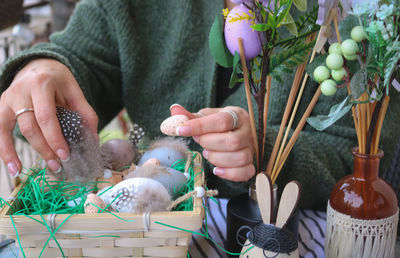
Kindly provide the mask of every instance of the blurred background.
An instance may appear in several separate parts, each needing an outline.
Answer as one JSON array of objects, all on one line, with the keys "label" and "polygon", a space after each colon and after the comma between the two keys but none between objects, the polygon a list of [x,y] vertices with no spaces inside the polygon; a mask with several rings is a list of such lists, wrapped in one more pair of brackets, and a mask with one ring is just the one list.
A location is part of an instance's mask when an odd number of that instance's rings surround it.
[{"label": "blurred background", "polygon": [[[79,0],[0,0],[0,67],[9,58],[18,52],[31,46],[39,42],[47,42],[50,34],[64,29],[76,5]],[[110,124],[100,132],[100,137],[102,143],[111,138],[128,138],[128,131],[129,119],[123,110]],[[18,137],[14,137],[14,141],[16,150],[24,168],[28,169],[38,160],[39,156],[37,152],[26,142]],[[8,172],[7,166],[0,159],[0,197],[7,200],[18,182],[17,179],[11,177]],[[0,235],[0,257],[17,257],[15,246],[8,248],[6,247],[14,241],[6,238]]]},{"label": "blurred background", "polygon": [[[0,0],[0,66],[10,57],[19,51],[29,47],[38,42],[47,42],[49,35],[53,32],[61,30],[65,27],[73,11],[76,4],[79,0]],[[19,138],[15,137],[14,139],[17,151],[24,167],[28,168],[38,159],[38,154],[25,142]],[[0,197],[7,199],[16,184],[15,179],[10,177],[6,165],[0,160]]]}]

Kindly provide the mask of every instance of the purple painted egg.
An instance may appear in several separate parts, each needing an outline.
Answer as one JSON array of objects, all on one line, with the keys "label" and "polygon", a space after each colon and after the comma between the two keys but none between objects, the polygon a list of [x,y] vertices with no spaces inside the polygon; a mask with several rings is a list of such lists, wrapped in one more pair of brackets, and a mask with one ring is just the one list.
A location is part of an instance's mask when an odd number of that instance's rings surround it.
[{"label": "purple painted egg", "polygon": [[229,13],[225,22],[225,27],[224,31],[226,44],[229,50],[234,56],[237,51],[239,54],[239,49],[238,38],[242,38],[246,60],[249,60],[257,56],[262,50],[262,46],[260,38],[259,33],[251,28],[251,21],[243,19],[236,20],[239,17],[244,17],[244,13],[249,14],[249,9],[242,4],[233,8]]}]

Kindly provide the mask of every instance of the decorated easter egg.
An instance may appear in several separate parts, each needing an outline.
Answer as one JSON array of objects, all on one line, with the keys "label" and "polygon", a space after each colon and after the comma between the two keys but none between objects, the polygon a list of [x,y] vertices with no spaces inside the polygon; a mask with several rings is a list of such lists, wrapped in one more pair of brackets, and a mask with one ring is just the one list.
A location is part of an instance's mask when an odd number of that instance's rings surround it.
[{"label": "decorated easter egg", "polygon": [[132,165],[138,154],[137,150],[129,141],[121,139],[113,139],[104,143],[101,147],[101,152],[103,156],[109,167],[113,170],[117,170],[123,167]]},{"label": "decorated easter egg", "polygon": [[172,197],[175,197],[183,190],[187,183],[188,178],[181,172],[172,168],[167,167],[167,169],[168,173],[152,178],[163,184],[168,190]]},{"label": "decorated easter egg", "polygon": [[155,159],[159,160],[160,163],[165,166],[170,167],[177,161],[182,159],[186,159],[186,155],[177,149],[174,148],[169,146],[163,146],[150,150],[146,151],[139,160],[138,165],[141,166],[148,160],[151,158],[155,158]]},{"label": "decorated easter egg", "polygon": [[177,133],[177,128],[189,120],[189,119],[187,116],[183,115],[176,115],[172,116],[163,121],[160,127],[161,132],[165,134],[166,135],[172,136],[176,136],[180,135]]},{"label": "decorated easter egg", "polygon": [[114,186],[101,191],[98,195],[102,198],[106,205],[110,205],[111,209],[118,212],[131,213],[141,213],[159,211],[165,211],[172,201],[166,188],[159,182],[150,178],[145,178],[138,177],[125,180]]},{"label": "decorated easter egg", "polygon": [[[261,40],[259,33],[250,27],[254,21],[254,13],[250,13],[248,8],[242,4],[241,5],[235,6],[229,13],[226,19],[225,24],[224,32],[225,36],[225,40],[227,47],[233,56],[236,52],[240,53],[239,49],[238,38],[242,38],[246,60],[249,60],[255,57],[261,52],[262,48]],[[243,19],[243,17],[251,17],[248,19]]]},{"label": "decorated easter egg", "polygon": [[93,214],[98,213],[99,209],[104,209],[106,206],[105,202],[98,196],[95,194],[92,193],[88,195],[85,202],[84,207],[85,214]]},{"label": "decorated easter egg", "polygon": [[156,180],[162,184],[168,191],[172,198],[177,197],[182,190],[183,190],[187,183],[187,178],[185,174],[179,171],[172,168],[149,163],[147,162],[153,159],[149,159],[143,166],[139,167],[133,172],[126,176],[128,178],[143,177],[150,178]]}]

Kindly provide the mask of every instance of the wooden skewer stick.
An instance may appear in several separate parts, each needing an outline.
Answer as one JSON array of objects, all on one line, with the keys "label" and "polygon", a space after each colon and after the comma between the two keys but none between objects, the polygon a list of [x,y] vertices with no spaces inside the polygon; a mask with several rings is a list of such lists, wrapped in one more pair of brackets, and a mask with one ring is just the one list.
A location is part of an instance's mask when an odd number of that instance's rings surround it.
[{"label": "wooden skewer stick", "polygon": [[[274,145],[267,167],[266,172],[269,176],[271,176],[274,163],[276,160],[276,158],[281,141],[286,125],[288,119],[297,93],[299,88],[299,83],[296,83],[296,80],[294,80],[291,89],[284,112],[279,131],[276,139]],[[300,70],[301,70],[298,66],[295,78],[298,77],[302,78],[301,77]]]},{"label": "wooden skewer stick", "polygon": [[250,86],[248,76],[248,72],[245,57],[244,49],[243,45],[242,38],[238,38],[238,42],[239,46],[240,56],[243,72],[244,81],[245,85],[246,95],[248,107],[250,118],[250,122],[252,134],[254,148],[255,152],[257,168],[256,168],[258,173],[259,171],[258,165],[259,163],[259,157],[257,137],[255,121],[254,120],[254,114],[251,97]]},{"label": "wooden skewer stick", "polygon": [[[280,162],[281,154],[285,146],[288,135],[291,127],[301,99],[308,78],[308,74],[306,73],[303,79],[299,94],[298,94],[295,105],[293,109],[289,123],[287,127],[286,132],[282,141],[281,146],[279,150],[278,155],[274,162],[275,162],[271,173],[271,178],[274,178],[275,174],[279,173],[278,172],[277,169],[278,165]],[[306,61],[298,67],[293,83],[299,84],[302,77],[307,64],[307,61]],[[309,62],[310,63],[314,60],[316,52],[315,48],[312,52]],[[316,34],[314,34],[308,38],[307,41],[308,42],[314,38]],[[320,34],[318,34],[317,41],[320,36]]]},{"label": "wooden skewer stick", "polygon": [[361,110],[360,104],[357,104],[357,109],[356,107],[357,114],[357,118],[358,130],[357,132],[359,136],[359,151],[360,153],[364,153],[363,150],[363,143],[362,136],[363,138],[362,132],[361,115],[360,108]]},{"label": "wooden skewer stick", "polygon": [[379,142],[384,119],[386,114],[390,98],[389,96],[386,96],[383,103],[378,119],[377,129],[376,130],[376,134],[373,141],[374,142],[374,146],[373,153],[374,154],[378,153],[379,146]]},{"label": "wooden skewer stick", "polygon": [[264,100],[263,120],[264,125],[263,126],[263,135],[262,150],[262,154],[261,156],[263,159],[264,155],[265,147],[265,143],[267,127],[268,112],[270,95],[271,85],[271,78],[269,75],[267,78],[266,92]]},{"label": "wooden skewer stick", "polygon": [[[367,129],[366,112],[366,104],[364,103],[362,104],[360,104],[361,126],[361,130],[362,138],[361,136],[363,147],[363,154],[366,154],[366,143],[367,133],[368,127]],[[361,101],[365,101],[366,99],[366,93],[365,93],[361,95]]]},{"label": "wooden skewer stick", "polygon": [[[359,130],[359,125],[357,119],[356,111],[354,106],[352,106],[351,110],[356,132],[357,138],[360,147],[361,138]],[[338,43],[341,43],[341,38],[340,33],[338,27],[337,15],[337,11],[336,10],[333,18],[335,31],[337,37]],[[351,93],[350,84],[347,85],[347,89],[349,96]]]},{"label": "wooden skewer stick", "polygon": [[286,146],[284,151],[282,155],[282,158],[279,165],[278,169],[278,173],[276,173],[275,178],[272,178],[272,182],[275,182],[276,179],[283,166],[298,137],[305,124],[307,119],[311,113],[319,98],[321,94],[321,90],[319,86],[313,97],[301,119],[287,145]]},{"label": "wooden skewer stick", "polygon": [[340,34],[338,28],[337,13],[337,12],[336,10],[333,18],[334,20],[334,25],[337,38],[339,43],[341,43],[341,39]]},{"label": "wooden skewer stick", "polygon": [[[286,131],[281,144],[280,143],[280,148],[274,164],[273,169],[271,175],[272,178],[276,172],[277,167],[279,163],[283,149],[284,149],[289,132],[293,122],[297,109],[301,99],[302,94],[304,90],[304,87],[307,81],[308,80],[303,80],[303,82],[300,88],[300,91],[298,95],[292,113],[291,111],[291,116],[288,124],[286,128]],[[293,84],[297,85],[297,88],[299,85],[302,77],[304,73],[305,68],[307,64],[307,61],[306,61],[298,67],[294,78]],[[313,55],[312,58],[313,60]]]}]

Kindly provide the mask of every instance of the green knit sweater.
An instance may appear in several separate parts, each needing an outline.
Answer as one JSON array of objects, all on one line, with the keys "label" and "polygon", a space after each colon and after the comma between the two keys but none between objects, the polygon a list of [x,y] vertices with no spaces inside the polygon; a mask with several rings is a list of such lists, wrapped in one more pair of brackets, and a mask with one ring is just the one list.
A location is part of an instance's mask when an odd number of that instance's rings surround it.
[{"label": "green knit sweater", "polygon": [[[214,107],[216,102],[216,66],[208,47],[208,36],[211,25],[216,15],[223,7],[223,0],[194,0],[190,1],[174,0],[83,0],[77,7],[66,29],[51,36],[49,44],[40,44],[11,58],[0,70],[0,87],[3,92],[9,85],[18,69],[31,58],[50,57],[58,60],[68,66],[76,78],[89,102],[98,114],[101,128],[120,111],[122,107],[126,108],[131,119],[143,126],[150,138],[161,136],[158,125],[169,116],[169,106],[174,103],[179,103],[191,111],[195,112],[204,107]],[[318,132],[307,126],[301,134],[278,179],[278,185],[284,185],[287,181],[295,179],[300,181],[302,185],[301,207],[323,208],[335,183],[339,179],[351,171],[351,147],[355,145],[355,133],[351,117],[347,116],[324,132]],[[267,143],[266,162],[272,147],[282,116],[293,75],[286,75],[282,84],[273,82],[272,87]],[[399,120],[400,103],[398,94],[392,98],[385,124],[381,142],[386,153],[383,167],[387,167],[395,142],[395,127]],[[246,184],[229,182],[214,176],[206,164],[208,188],[218,188],[222,196],[230,196],[247,191]],[[343,99],[344,90],[332,97],[321,97],[312,114],[326,114],[332,105]],[[223,105],[238,105],[247,108],[243,86],[225,101]],[[311,81],[307,86],[298,114],[303,113],[316,88]]]}]

